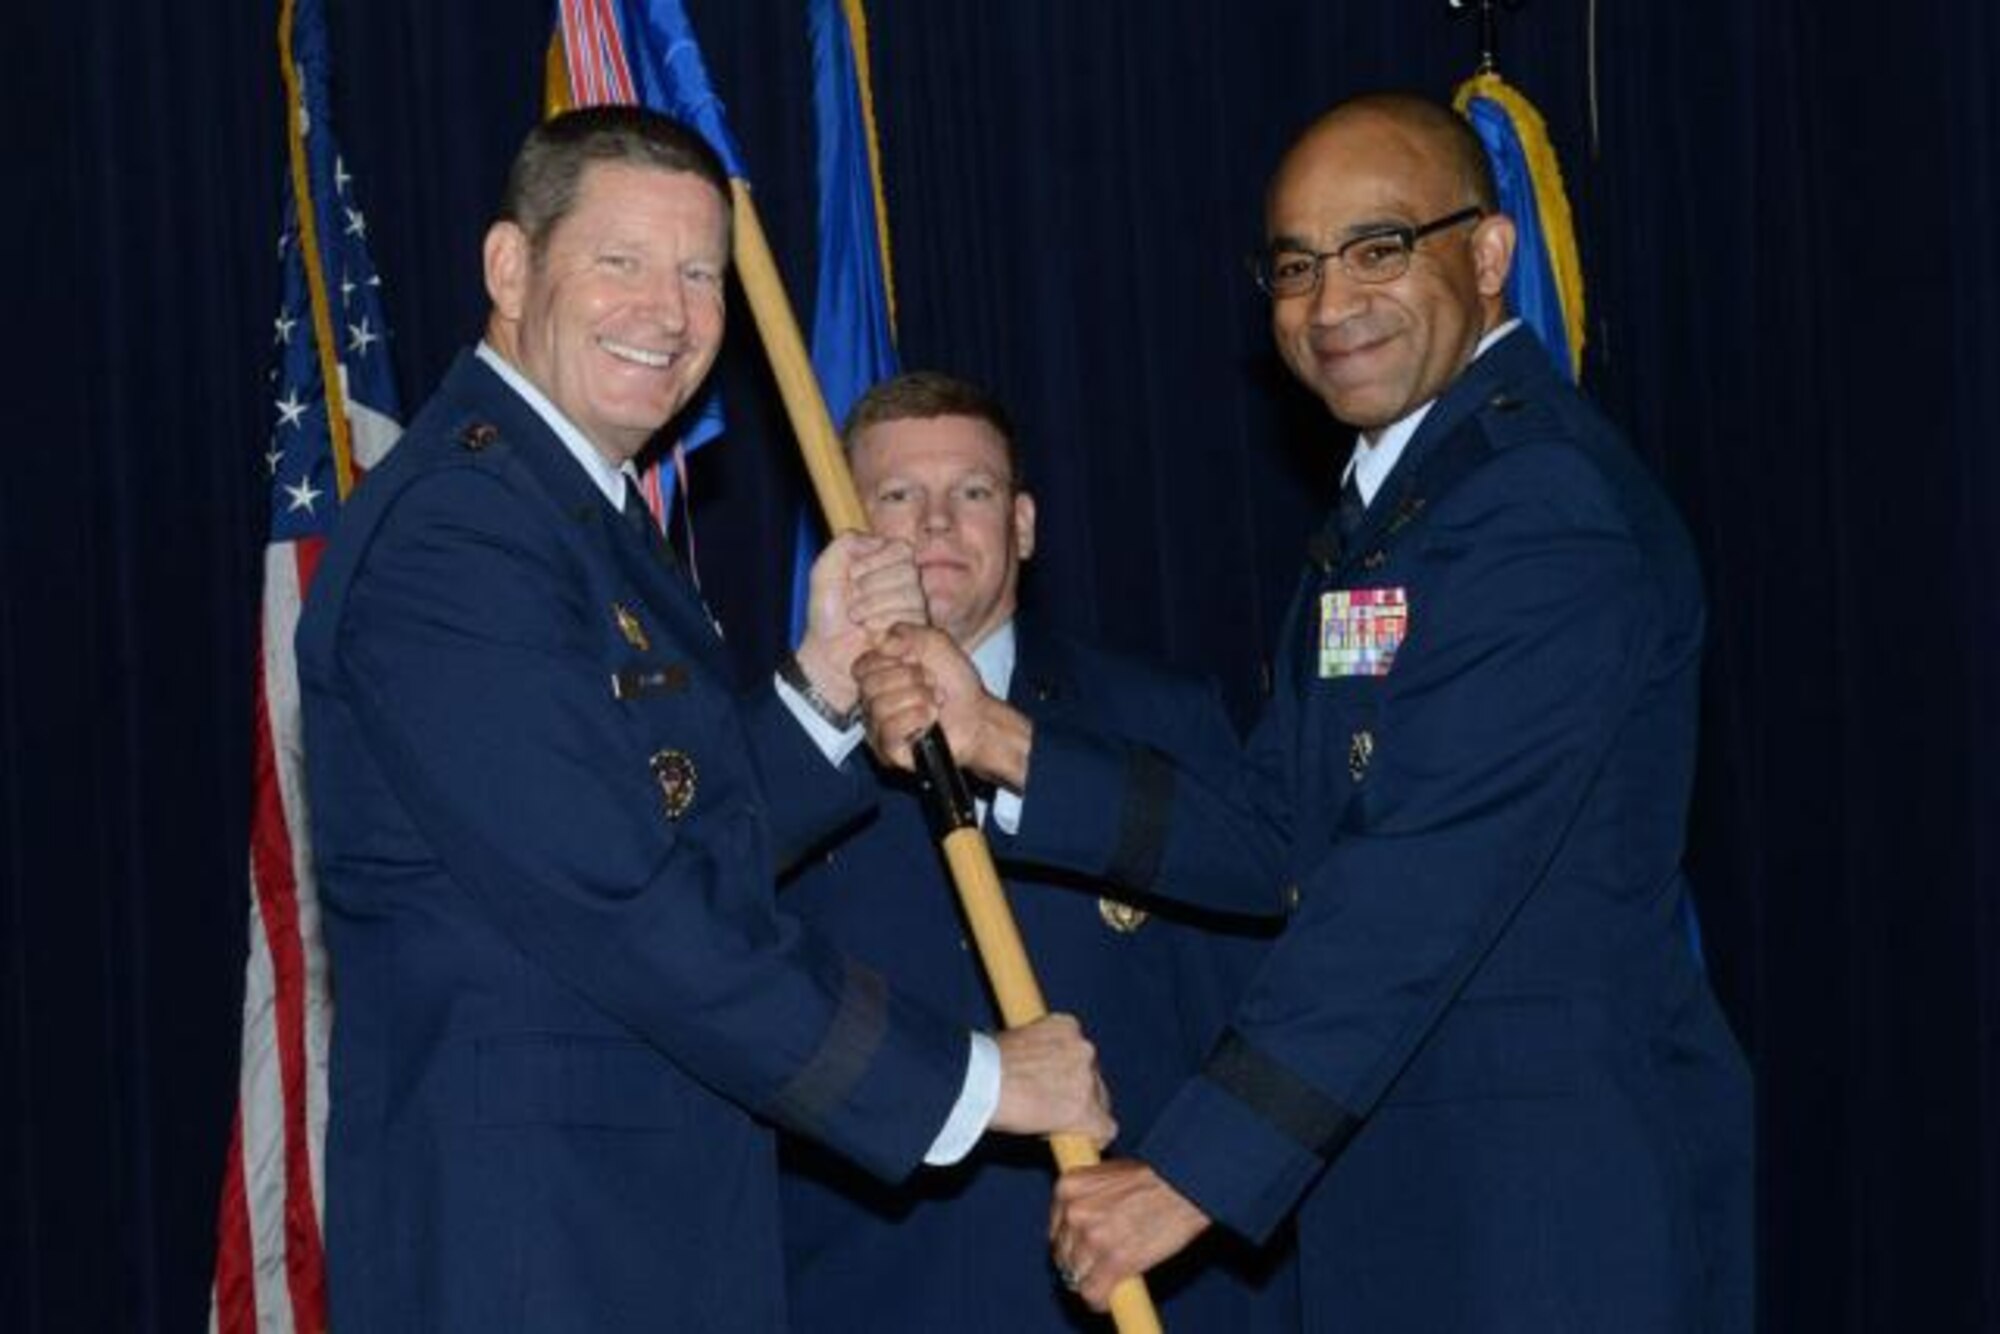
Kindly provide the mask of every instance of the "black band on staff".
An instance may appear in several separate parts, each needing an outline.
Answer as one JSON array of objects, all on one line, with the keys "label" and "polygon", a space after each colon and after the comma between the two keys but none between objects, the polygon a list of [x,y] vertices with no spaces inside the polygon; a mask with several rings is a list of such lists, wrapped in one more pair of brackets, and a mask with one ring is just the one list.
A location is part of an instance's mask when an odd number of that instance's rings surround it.
[{"label": "black band on staff", "polygon": [[975,802],[963,774],[955,762],[942,729],[934,725],[913,743],[915,770],[924,809],[934,837],[941,841],[956,830],[974,827],[977,822]]}]

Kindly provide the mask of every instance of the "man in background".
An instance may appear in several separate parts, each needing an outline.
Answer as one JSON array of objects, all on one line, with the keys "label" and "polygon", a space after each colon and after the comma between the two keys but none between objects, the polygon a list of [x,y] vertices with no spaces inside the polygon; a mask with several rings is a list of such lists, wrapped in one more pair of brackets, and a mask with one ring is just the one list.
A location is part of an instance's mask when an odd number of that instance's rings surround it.
[{"label": "man in background", "polygon": [[[1239,742],[1211,689],[1061,635],[1017,605],[1023,563],[1035,552],[1036,515],[1007,413],[982,388],[946,375],[917,371],[877,384],[855,406],[843,433],[850,465],[873,532],[913,548],[932,625],[972,659],[985,688],[1037,720],[1077,718],[1195,766],[1233,762]],[[1103,1321],[1059,1285],[1045,1247],[1051,1164],[1040,1145],[992,1140],[955,1167],[890,1184],[870,1177],[816,1146],[788,1139],[782,1148],[785,1245],[795,1330],[852,1331],[862,1310],[872,1331],[1019,1333],[1101,1329]],[[1020,863],[1006,864],[1009,899],[1045,993],[1087,1020],[1124,1126],[1139,1133],[1210,1047],[1279,920],[1205,912],[1151,897],[1145,828],[1170,818],[1171,792],[1150,790],[1127,816],[1136,836],[1107,882]],[[903,775],[887,774],[874,818],[787,882],[780,902],[913,996],[970,1027],[993,1028],[1000,1021],[915,791]],[[1153,1292],[1173,1330],[1245,1334],[1294,1328],[1293,1276],[1282,1261],[1219,1235],[1197,1255],[1154,1276]],[[1003,823],[1018,802],[1002,791],[984,795]],[[847,745],[860,744],[859,725],[846,729]]]}]

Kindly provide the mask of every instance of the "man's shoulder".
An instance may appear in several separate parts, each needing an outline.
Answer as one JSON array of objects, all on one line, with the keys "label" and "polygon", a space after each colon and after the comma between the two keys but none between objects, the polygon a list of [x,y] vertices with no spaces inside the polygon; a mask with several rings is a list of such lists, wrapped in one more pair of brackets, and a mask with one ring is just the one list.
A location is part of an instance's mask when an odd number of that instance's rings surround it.
[{"label": "man's shoulder", "polygon": [[305,611],[309,626],[340,620],[350,585],[400,553],[482,547],[484,533],[515,547],[547,541],[534,535],[558,529],[545,487],[522,465],[519,415],[509,412],[504,385],[469,357],[463,357],[415,416],[380,465],[361,478],[343,508],[318,567]]},{"label": "man's shoulder", "polygon": [[[1429,513],[1433,537],[1443,541],[1472,528],[1492,538],[1510,531],[1530,535],[1540,532],[1615,534],[1678,567],[1691,565],[1691,548],[1679,515],[1661,483],[1624,434],[1587,396],[1548,365],[1537,364],[1482,387],[1482,396],[1461,421],[1456,439],[1445,442],[1441,453],[1457,453],[1456,478]],[[1531,337],[1526,351],[1543,356]],[[1516,347],[1516,368],[1524,364]]]},{"label": "man's shoulder", "polygon": [[531,413],[492,371],[469,353],[457,360],[414,418],[402,442],[413,445],[412,464],[417,467],[458,466],[476,469],[499,469],[519,448],[524,434],[536,425]]},{"label": "man's shoulder", "polygon": [[431,504],[447,503],[450,496],[490,504],[499,492],[518,491],[528,484],[528,470],[523,468],[527,434],[538,426],[494,375],[469,355],[461,358],[418,412],[381,465],[361,480],[336,532],[352,528],[367,530],[391,509],[403,507],[410,493],[422,494]]},{"label": "man's shoulder", "polygon": [[1465,390],[1474,397],[1439,452],[1438,467],[1465,480],[1454,489],[1460,502],[1479,506],[1511,497],[1574,515],[1628,511],[1639,495],[1658,490],[1623,433],[1583,392],[1559,374],[1531,333],[1523,329],[1487,354],[1496,364],[1490,368],[1476,364]]}]

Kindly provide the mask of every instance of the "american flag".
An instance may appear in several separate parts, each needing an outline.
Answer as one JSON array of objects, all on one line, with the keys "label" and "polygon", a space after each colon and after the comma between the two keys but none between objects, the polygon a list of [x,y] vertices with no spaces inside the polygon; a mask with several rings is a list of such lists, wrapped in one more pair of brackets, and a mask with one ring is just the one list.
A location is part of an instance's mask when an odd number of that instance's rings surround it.
[{"label": "american flag", "polygon": [[320,0],[286,0],[280,20],[289,97],[288,132],[292,158],[278,243],[284,299],[274,324],[275,365],[270,373],[272,429],[261,460],[270,484],[270,517],[254,707],[249,938],[238,1109],[221,1200],[210,1328],[222,1334],[326,1328],[321,1218],[328,1040],[332,1009],[308,836],[293,637],[302,601],[321,550],[355,477],[378,461],[400,434],[378,276],[367,252],[367,221],[330,129],[326,32]]}]

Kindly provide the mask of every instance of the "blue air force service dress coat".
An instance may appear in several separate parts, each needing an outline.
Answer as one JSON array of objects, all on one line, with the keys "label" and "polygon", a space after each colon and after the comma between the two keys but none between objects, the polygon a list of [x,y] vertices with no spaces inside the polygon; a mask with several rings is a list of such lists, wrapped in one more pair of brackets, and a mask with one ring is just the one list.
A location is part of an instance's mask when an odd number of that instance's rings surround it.
[{"label": "blue air force service dress coat", "polygon": [[780,1331],[784,1326],[774,1139],[754,1114],[823,1140],[888,1179],[915,1167],[959,1092],[967,1057],[965,1031],[893,996],[877,978],[774,910],[776,865],[865,808],[870,795],[829,767],[768,688],[744,702],[733,696],[712,623],[664,549],[625,524],[533,410],[488,367],[467,355],[349,505],[318,571],[298,637],[313,828],[335,996],[326,1169],[326,1235],[333,1327],[347,1334],[387,1331]]},{"label": "blue air force service dress coat", "polygon": [[[1039,1142],[989,1141],[959,1166],[893,1185],[869,1178],[823,1150],[787,1139],[782,1152],[785,1241],[793,1323],[796,1333],[1003,1334],[1104,1329],[1104,1322],[1056,1284],[1046,1240],[1053,1165]],[[1126,1143],[1134,1140],[1209,1048],[1277,925],[1274,919],[1201,912],[1146,896],[1149,868],[1139,856],[1111,869],[1114,884],[1018,865],[1005,866],[1009,899],[1050,1006],[1078,1014],[1095,1044]],[[911,789],[888,778],[876,816],[785,883],[779,902],[918,999],[971,1027],[994,1028],[1001,1022],[968,939],[952,886]],[[1193,682],[1046,632],[1022,616],[1009,698],[1035,721],[1077,718],[1195,767],[1234,764],[1240,743],[1213,692]],[[1282,1245],[1258,1254],[1233,1238],[1220,1238],[1153,1277],[1164,1318],[1175,1331],[1290,1332],[1296,1321],[1293,1281]],[[1158,787],[1132,813],[1135,855],[1154,845],[1138,831],[1172,819],[1172,792]]]},{"label": "blue air force service dress coat", "polygon": [[[1749,1329],[1750,1093],[1745,1065],[1679,927],[1681,844],[1693,765],[1702,610],[1698,573],[1680,520],[1611,427],[1559,378],[1530,334],[1502,337],[1434,405],[1350,541],[1317,540],[1277,660],[1276,691],[1241,772],[1200,785],[1219,823],[1263,831],[1270,880],[1294,903],[1293,917],[1198,1076],[1177,1093],[1134,1151],[1224,1225],[1259,1238],[1296,1208],[1305,1329],[1378,1334],[1731,1334]],[[1021,835],[1002,855],[1052,856],[1091,871],[1117,843],[1115,816],[1094,793],[1128,791],[1145,767],[1102,738],[1053,726],[1038,729]],[[1173,843],[1159,883],[1200,891],[1204,867],[1173,864]]]}]

